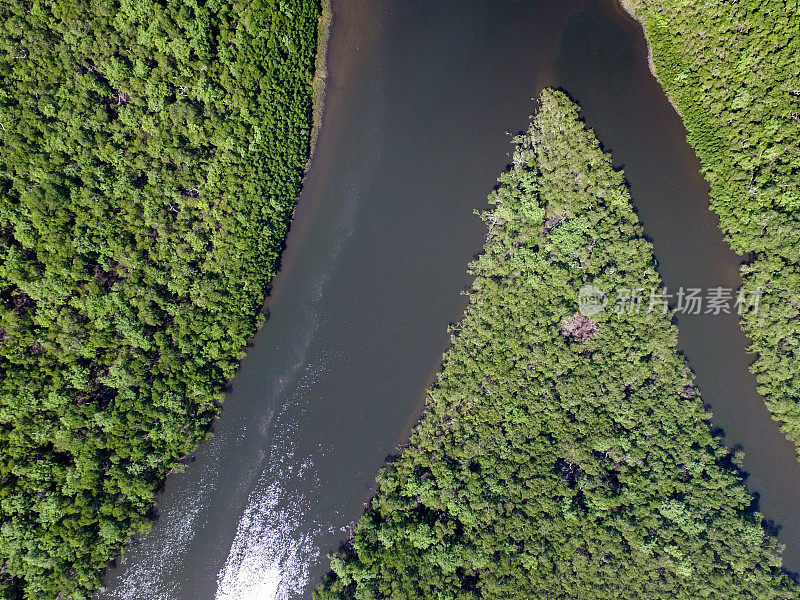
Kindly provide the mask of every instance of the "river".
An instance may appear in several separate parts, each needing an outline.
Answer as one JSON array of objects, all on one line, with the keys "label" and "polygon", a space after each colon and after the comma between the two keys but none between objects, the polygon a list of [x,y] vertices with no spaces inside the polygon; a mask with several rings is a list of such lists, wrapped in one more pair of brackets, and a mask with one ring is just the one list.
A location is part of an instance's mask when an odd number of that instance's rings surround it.
[{"label": "river", "polygon": [[[636,208],[654,245],[666,286],[738,287],[738,259],[722,241],[714,216],[707,210],[707,188],[680,121],[648,69],[641,29],[611,0],[438,0],[334,0],[323,127],[266,308],[271,316],[253,340],[210,439],[188,459],[186,472],[170,476],[159,499],[152,533],[132,541],[121,565],[109,570],[99,600],[260,600],[305,598],[328,567],[326,557],[346,537],[373,490],[373,478],[387,455],[407,438],[448,343],[447,324],[460,319],[469,282],[465,266],[481,247],[485,230],[472,211],[486,206],[486,197],[510,157],[510,133],[525,129],[542,86],[560,86],[583,105],[583,116],[626,173]],[[727,445],[744,447],[748,486],[760,496],[760,511],[777,525],[787,567],[800,570],[800,523],[795,522],[794,500],[800,497],[800,469],[792,448],[769,417],[746,366],[752,360],[734,314],[680,316],[680,342]]]}]

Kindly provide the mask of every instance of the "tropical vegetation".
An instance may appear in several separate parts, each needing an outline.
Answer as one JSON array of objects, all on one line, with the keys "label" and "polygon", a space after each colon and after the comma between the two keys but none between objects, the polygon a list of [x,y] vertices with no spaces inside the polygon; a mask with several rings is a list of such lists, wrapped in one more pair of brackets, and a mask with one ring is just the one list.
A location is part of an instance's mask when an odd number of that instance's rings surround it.
[{"label": "tropical vegetation", "polygon": [[[455,326],[442,371],[429,391],[426,410],[407,446],[378,474],[379,491],[343,549],[330,559],[332,572],[316,593],[316,600],[371,600],[583,598],[603,599],[798,598],[798,588],[782,571],[777,541],[766,534],[738,470],[740,455],[730,453],[710,432],[709,419],[683,357],[676,350],[676,331],[664,304],[635,306],[617,301],[625,289],[660,287],[650,244],[643,237],[622,175],[579,119],[578,107],[561,91],[544,90],[539,110],[526,133],[517,137],[512,166],[500,178],[483,218],[489,228],[483,253],[470,267],[475,278],[463,322]],[[581,304],[588,292],[593,302]]]},{"label": "tropical vegetation", "polygon": [[99,574],[132,534],[147,530],[155,491],[168,473],[207,433],[244,345],[255,331],[268,282],[274,274],[308,154],[312,114],[312,81],[320,8],[318,0],[111,0],[8,0],[0,5],[0,364],[0,599],[85,598],[99,583]]}]

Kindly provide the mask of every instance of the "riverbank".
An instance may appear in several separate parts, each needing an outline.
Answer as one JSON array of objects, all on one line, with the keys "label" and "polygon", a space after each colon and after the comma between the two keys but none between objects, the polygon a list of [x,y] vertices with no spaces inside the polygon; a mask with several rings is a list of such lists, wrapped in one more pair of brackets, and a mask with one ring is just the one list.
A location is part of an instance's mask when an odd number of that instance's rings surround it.
[{"label": "riverbank", "polygon": [[333,15],[331,0],[321,0],[321,13],[318,21],[317,46],[315,60],[315,69],[312,81],[312,96],[313,100],[312,117],[312,128],[310,137],[309,154],[306,166],[306,171],[310,168],[311,160],[315,150],[323,118],[327,79],[328,75],[327,68],[327,57],[331,26]]},{"label": "riverbank", "polygon": [[[653,56],[653,49],[647,34],[646,23],[643,18],[637,15],[635,8],[638,4],[639,0],[616,0],[624,11],[639,24],[642,29],[642,36],[645,41],[647,52],[647,60],[650,71],[654,78],[660,82],[657,74],[657,70]],[[679,107],[667,91],[662,84],[662,89],[665,96],[677,114],[683,119]]]},{"label": "riverbank", "polygon": [[0,598],[85,598],[131,538],[150,529],[157,493],[165,479],[207,437],[242,352],[257,328],[266,289],[276,270],[309,151],[313,100],[310,89],[320,12],[319,0],[298,0],[290,4],[217,2],[212,5],[140,1],[134,11],[61,3],[15,0],[4,4],[3,48],[22,48],[20,59],[7,62],[0,77],[5,130],[0,148],[0,240],[2,301],[0,305],[0,488]]}]

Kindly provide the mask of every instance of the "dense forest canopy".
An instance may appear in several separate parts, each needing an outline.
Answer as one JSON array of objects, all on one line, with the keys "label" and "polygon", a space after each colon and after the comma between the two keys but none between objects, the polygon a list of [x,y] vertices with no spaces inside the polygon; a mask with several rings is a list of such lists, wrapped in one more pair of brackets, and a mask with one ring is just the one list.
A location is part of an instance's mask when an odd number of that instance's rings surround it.
[{"label": "dense forest canopy", "polygon": [[578,108],[562,93],[546,89],[530,129],[516,140],[514,163],[490,198],[493,208],[484,214],[489,230],[483,254],[470,266],[475,278],[464,320],[457,326],[437,383],[429,391],[427,410],[403,452],[378,475],[379,491],[344,550],[331,559],[332,573],[316,593],[317,600],[391,598],[395,600],[533,598],[659,599],[668,598],[797,598],[798,588],[778,569],[781,562],[775,540],[765,534],[737,470],[737,460],[710,434],[708,418],[683,358],[676,352],[676,330],[664,310],[604,310],[588,316],[579,310],[579,291],[588,285],[610,294],[619,289],[660,287],[650,244],[644,240],[622,177],[578,118]]},{"label": "dense forest canopy", "polygon": [[646,35],[651,45],[657,76],[679,110],[688,131],[688,140],[697,153],[710,186],[711,208],[720,216],[720,223],[733,250],[749,257],[742,269],[745,289],[763,289],[760,311],[747,313],[742,322],[758,357],[752,367],[772,415],[783,424],[784,433],[800,448],[800,253],[800,11],[798,0],[711,0],[688,2],[681,0],[624,0],[624,4],[644,23]]},{"label": "dense forest canopy", "polygon": [[51,1],[7,0],[0,5],[0,372],[0,598],[84,598],[99,582],[98,575],[131,534],[146,530],[156,488],[176,462],[205,436],[243,347],[257,327],[257,315],[283,243],[308,152],[312,105],[312,82],[319,0],[189,0]]}]

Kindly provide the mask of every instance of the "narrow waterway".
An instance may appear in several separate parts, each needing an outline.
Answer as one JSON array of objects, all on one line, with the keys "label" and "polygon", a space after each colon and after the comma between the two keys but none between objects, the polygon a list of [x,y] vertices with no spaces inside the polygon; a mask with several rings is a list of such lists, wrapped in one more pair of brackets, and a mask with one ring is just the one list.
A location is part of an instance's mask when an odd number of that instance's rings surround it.
[{"label": "narrow waterway", "polygon": [[[624,168],[635,207],[652,242],[665,286],[673,293],[680,287],[737,289],[741,284],[738,267],[741,261],[722,240],[716,216],[708,210],[708,187],[700,174],[700,163],[685,141],[685,129],[673,108],[667,103],[660,85],[649,73],[641,28],[612,0],[588,4],[574,15],[564,32],[555,68],[556,79],[583,107],[582,114],[619,166]],[[759,497],[759,508],[785,547],[783,564],[794,572],[800,570],[800,517],[796,512],[800,493],[800,468],[793,445],[782,435],[756,390],[756,380],[747,370],[754,357],[745,352],[749,342],[740,329],[737,314],[678,314],[679,346],[688,359],[705,403],[713,414],[712,425],[722,433],[727,446],[743,448],[747,487]]]},{"label": "narrow waterway", "polygon": [[[326,554],[339,545],[371,494],[373,478],[384,459],[407,437],[447,343],[446,326],[460,317],[469,280],[464,267],[482,245],[484,229],[472,210],[482,207],[511,150],[508,133],[524,129],[542,86],[561,86],[582,104],[584,117],[626,172],[635,204],[654,245],[666,286],[736,287],[738,258],[728,251],[707,208],[707,191],[679,120],[648,70],[640,28],[610,0],[437,0],[335,0],[328,61],[328,88],[322,130],[267,308],[271,316],[250,347],[211,440],[200,447],[184,472],[168,478],[152,533],[131,543],[123,563],[109,572],[101,600],[263,600],[306,597],[327,568]],[[788,567],[800,568],[800,525],[794,522],[793,500],[800,497],[800,466],[757,395],[736,316],[681,317],[681,343],[728,444],[745,447],[749,487],[759,493],[762,513],[779,525]]]}]

